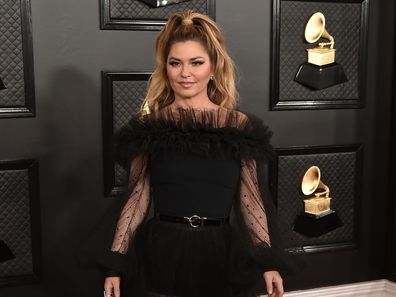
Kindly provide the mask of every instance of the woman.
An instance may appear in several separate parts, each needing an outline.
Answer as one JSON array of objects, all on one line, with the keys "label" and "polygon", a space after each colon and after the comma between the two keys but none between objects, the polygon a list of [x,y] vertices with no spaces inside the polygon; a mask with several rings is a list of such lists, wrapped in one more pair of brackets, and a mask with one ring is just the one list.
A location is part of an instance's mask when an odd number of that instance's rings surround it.
[{"label": "woman", "polygon": [[[147,95],[138,114],[116,135],[115,159],[129,171],[128,192],[116,213],[108,254],[100,259],[101,264],[107,271],[104,286],[106,296],[210,296],[256,296],[267,292],[271,296],[283,296],[282,280],[279,271],[286,268],[276,235],[268,193],[260,175],[271,153],[269,142],[270,133],[258,118],[235,110],[236,96],[233,63],[226,50],[223,37],[215,22],[206,16],[188,11],[174,14],[159,34],[156,43],[156,58],[157,66],[149,81]],[[154,205],[154,215],[149,215],[150,205]]]}]

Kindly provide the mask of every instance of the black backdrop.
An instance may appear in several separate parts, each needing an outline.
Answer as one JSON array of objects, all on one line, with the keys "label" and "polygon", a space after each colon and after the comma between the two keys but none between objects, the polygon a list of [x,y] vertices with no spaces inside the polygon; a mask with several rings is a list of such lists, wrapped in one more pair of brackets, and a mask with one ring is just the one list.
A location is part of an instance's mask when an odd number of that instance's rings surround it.
[{"label": "black backdrop", "polygon": [[[389,237],[388,251],[387,255],[389,260],[387,268],[389,277],[392,281],[396,282],[396,257],[394,252],[396,248],[396,195],[394,192],[394,186],[393,182],[389,182],[389,226],[388,231]],[[391,153],[391,160],[389,170],[390,181],[396,181],[396,114],[396,59],[394,56],[393,63],[393,96],[392,119],[392,124],[391,137],[392,141],[391,146],[392,146]],[[396,22],[393,21],[394,32],[396,32]],[[393,6],[394,16],[396,13],[396,5]],[[393,39],[393,46],[395,47],[396,43]],[[388,26],[392,26],[391,21]]]},{"label": "black backdrop", "polygon": [[[102,278],[93,272],[80,270],[73,261],[72,252],[90,224],[100,217],[111,199],[103,194],[101,70],[126,71],[151,71],[154,64],[153,50],[156,31],[99,31],[99,0],[79,1],[44,0],[32,2],[34,73],[36,92],[36,118],[0,119],[0,160],[38,159],[39,165],[41,278],[37,283],[0,288],[0,297],[39,296],[100,296],[102,289]],[[252,112],[264,119],[275,133],[273,141],[275,147],[348,145],[356,143],[365,144],[360,202],[357,247],[350,249],[311,254],[307,258],[311,264],[298,275],[285,280],[287,290],[300,289],[383,278],[392,272],[394,278],[396,261],[392,253],[386,254],[391,238],[395,239],[395,221],[390,225],[389,207],[393,193],[388,191],[392,181],[389,177],[391,118],[394,49],[393,2],[384,0],[370,2],[367,70],[366,109],[298,111],[269,111],[270,100],[271,24],[271,1],[256,1],[218,0],[216,4],[216,19],[223,28],[231,54],[238,67],[242,109]]]}]

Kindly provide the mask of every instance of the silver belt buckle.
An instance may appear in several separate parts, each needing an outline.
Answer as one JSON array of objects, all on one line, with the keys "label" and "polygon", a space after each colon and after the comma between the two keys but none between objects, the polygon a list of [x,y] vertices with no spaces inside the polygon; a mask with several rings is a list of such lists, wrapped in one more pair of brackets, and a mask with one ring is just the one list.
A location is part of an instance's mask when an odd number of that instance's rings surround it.
[{"label": "silver belt buckle", "polygon": [[201,217],[197,215],[193,215],[190,217],[183,217],[188,220],[189,223],[192,228],[196,228],[203,225],[203,219],[207,219],[207,217]]}]

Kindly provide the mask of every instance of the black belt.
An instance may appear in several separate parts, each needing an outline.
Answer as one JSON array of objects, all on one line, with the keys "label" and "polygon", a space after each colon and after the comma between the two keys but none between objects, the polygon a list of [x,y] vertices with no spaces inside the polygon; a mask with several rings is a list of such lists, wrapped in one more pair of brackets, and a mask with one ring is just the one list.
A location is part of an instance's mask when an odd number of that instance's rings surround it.
[{"label": "black belt", "polygon": [[173,216],[160,213],[157,213],[156,216],[159,220],[172,222],[183,223],[189,224],[192,228],[196,228],[198,227],[210,225],[212,226],[221,225],[225,224],[229,222],[229,218],[215,218],[201,217],[197,215],[193,215],[190,217],[184,216],[186,217],[180,216]]}]

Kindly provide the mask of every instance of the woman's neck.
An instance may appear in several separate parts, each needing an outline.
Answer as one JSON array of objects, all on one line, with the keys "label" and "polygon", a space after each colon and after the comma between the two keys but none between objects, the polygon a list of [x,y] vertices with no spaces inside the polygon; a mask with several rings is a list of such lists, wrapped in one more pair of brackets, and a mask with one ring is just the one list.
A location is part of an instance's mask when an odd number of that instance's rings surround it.
[{"label": "woman's neck", "polygon": [[220,106],[212,102],[209,98],[205,98],[200,100],[197,99],[199,98],[189,99],[190,100],[177,98],[169,105],[173,108],[183,108],[204,109],[218,109],[219,107]]}]

